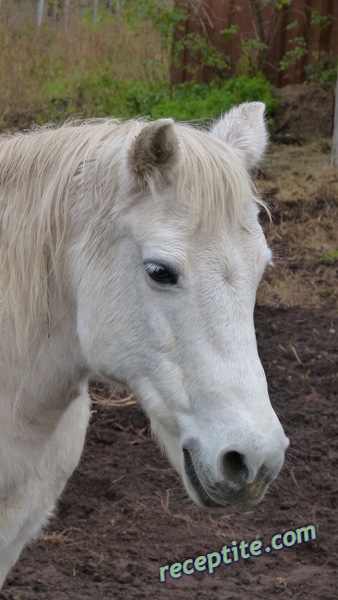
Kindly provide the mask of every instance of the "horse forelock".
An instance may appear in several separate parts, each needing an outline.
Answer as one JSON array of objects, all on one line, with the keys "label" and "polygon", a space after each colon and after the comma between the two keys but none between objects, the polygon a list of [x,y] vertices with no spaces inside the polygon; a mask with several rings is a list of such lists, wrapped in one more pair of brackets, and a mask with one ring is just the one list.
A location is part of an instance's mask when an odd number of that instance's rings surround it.
[{"label": "horse forelock", "polygon": [[176,179],[177,194],[180,199],[186,197],[189,211],[193,226],[197,225],[212,232],[224,226],[225,220],[232,225],[240,223],[246,207],[251,201],[261,205],[261,202],[256,195],[250,176],[243,166],[232,149],[228,146],[208,133],[181,124],[178,128],[178,135],[184,155],[184,161]]},{"label": "horse forelock", "polygon": [[[83,220],[88,238],[93,232],[93,223],[105,222],[101,217],[111,211],[117,195],[128,200],[128,195],[135,194],[133,175],[127,172],[125,157],[126,149],[147,123],[138,119],[124,123],[107,118],[98,122],[67,123],[57,128],[43,127],[27,133],[0,138],[0,220],[1,236],[0,255],[1,315],[14,324],[18,348],[28,352],[33,327],[42,320],[49,328],[49,276],[52,271],[57,281],[62,275],[62,260],[66,238],[68,217],[70,209],[79,221]],[[208,133],[183,124],[175,124],[175,130],[182,155],[182,160],[172,178],[172,202],[185,213],[193,228],[204,226],[216,230],[225,220],[239,222],[247,201],[257,201],[248,175],[231,149]],[[161,178],[155,175],[153,185],[149,185],[152,194],[161,197]],[[98,236],[92,236],[91,245],[100,244]]]}]

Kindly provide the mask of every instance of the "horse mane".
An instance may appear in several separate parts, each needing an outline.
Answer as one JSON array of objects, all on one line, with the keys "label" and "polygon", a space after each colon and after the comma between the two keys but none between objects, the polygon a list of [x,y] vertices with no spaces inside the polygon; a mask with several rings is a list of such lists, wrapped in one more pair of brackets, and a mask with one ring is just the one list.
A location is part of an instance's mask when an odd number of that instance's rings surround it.
[{"label": "horse mane", "polygon": [[[124,155],[120,148],[126,148],[146,124],[143,120],[121,121],[110,119],[80,122],[67,122],[60,127],[43,126],[29,132],[0,136],[0,273],[1,329],[5,321],[14,327],[18,349],[21,353],[28,352],[36,325],[45,322],[49,331],[49,278],[52,271],[57,281],[62,275],[62,253],[67,230],[67,211],[71,209],[80,217],[85,203],[91,205],[93,220],[111,210],[115,190],[124,185],[126,198],[128,194],[128,181],[132,182],[132,176],[122,176]],[[173,188],[178,210],[189,209],[193,227],[207,226],[216,229],[226,218],[238,222],[248,201],[259,202],[255,196],[249,175],[229,147],[214,137],[185,124],[176,124],[175,129],[184,158],[173,180]],[[153,195],[160,195],[160,191],[153,188]],[[95,235],[91,241],[95,246]]]}]

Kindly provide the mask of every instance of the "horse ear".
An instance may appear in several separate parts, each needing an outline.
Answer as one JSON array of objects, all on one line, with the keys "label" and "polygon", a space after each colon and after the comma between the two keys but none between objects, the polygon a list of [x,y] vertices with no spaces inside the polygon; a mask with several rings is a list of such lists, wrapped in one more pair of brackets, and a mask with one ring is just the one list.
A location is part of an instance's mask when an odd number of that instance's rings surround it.
[{"label": "horse ear", "polygon": [[141,131],[133,141],[128,152],[128,164],[133,173],[148,181],[151,179],[158,178],[158,174],[162,178],[170,180],[180,161],[181,156],[179,142],[174,130],[174,121],[171,119],[162,119],[145,125]]},{"label": "horse ear", "polygon": [[252,102],[250,103],[244,103],[232,109],[218,120],[211,128],[210,133],[222,141],[230,145],[248,171],[259,163],[267,146],[268,136],[265,124],[264,117],[265,105],[261,102]]}]

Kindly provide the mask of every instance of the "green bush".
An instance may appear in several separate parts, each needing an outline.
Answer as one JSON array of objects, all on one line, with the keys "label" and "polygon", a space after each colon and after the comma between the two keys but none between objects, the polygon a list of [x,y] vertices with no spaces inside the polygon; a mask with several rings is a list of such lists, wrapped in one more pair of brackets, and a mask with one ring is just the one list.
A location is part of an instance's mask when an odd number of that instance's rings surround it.
[{"label": "green bush", "polygon": [[167,84],[143,84],[135,82],[125,82],[114,79],[107,73],[101,74],[83,76],[72,81],[68,84],[48,84],[46,91],[51,107],[52,117],[62,120],[74,113],[87,117],[111,116],[125,118],[148,116],[152,118],[169,117],[184,121],[190,120],[215,118],[235,105],[248,101],[263,101],[266,105],[268,114],[272,114],[276,106],[276,100],[272,97],[273,86],[261,77],[250,78],[246,76],[230,79],[221,85],[214,82],[207,84],[179,84],[171,88]]}]

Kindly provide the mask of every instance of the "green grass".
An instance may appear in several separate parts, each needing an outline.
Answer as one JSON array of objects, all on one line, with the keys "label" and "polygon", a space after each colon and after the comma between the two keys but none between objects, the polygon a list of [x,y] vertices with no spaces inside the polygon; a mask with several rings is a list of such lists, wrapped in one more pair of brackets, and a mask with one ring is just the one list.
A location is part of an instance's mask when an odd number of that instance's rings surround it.
[{"label": "green grass", "polygon": [[[272,95],[273,87],[262,78],[256,77],[251,79],[245,76],[235,79],[231,79],[220,85],[215,83],[205,84],[179,84],[171,88],[168,83],[148,84],[131,81],[125,81],[114,78],[107,73],[95,74],[88,74],[68,81],[48,82],[45,87],[45,92],[50,110],[48,117],[61,120],[75,113],[88,117],[114,116],[126,119],[141,116],[147,116],[152,118],[171,117],[181,121],[215,118],[233,106],[242,102],[260,100],[266,103],[268,115],[272,113],[276,106],[276,102]],[[44,121],[46,115],[42,113],[39,117],[40,122]]]},{"label": "green grass", "polygon": [[330,251],[329,249],[324,256],[320,257],[318,262],[321,264],[328,265],[328,266],[337,264],[338,262],[338,250]]}]

